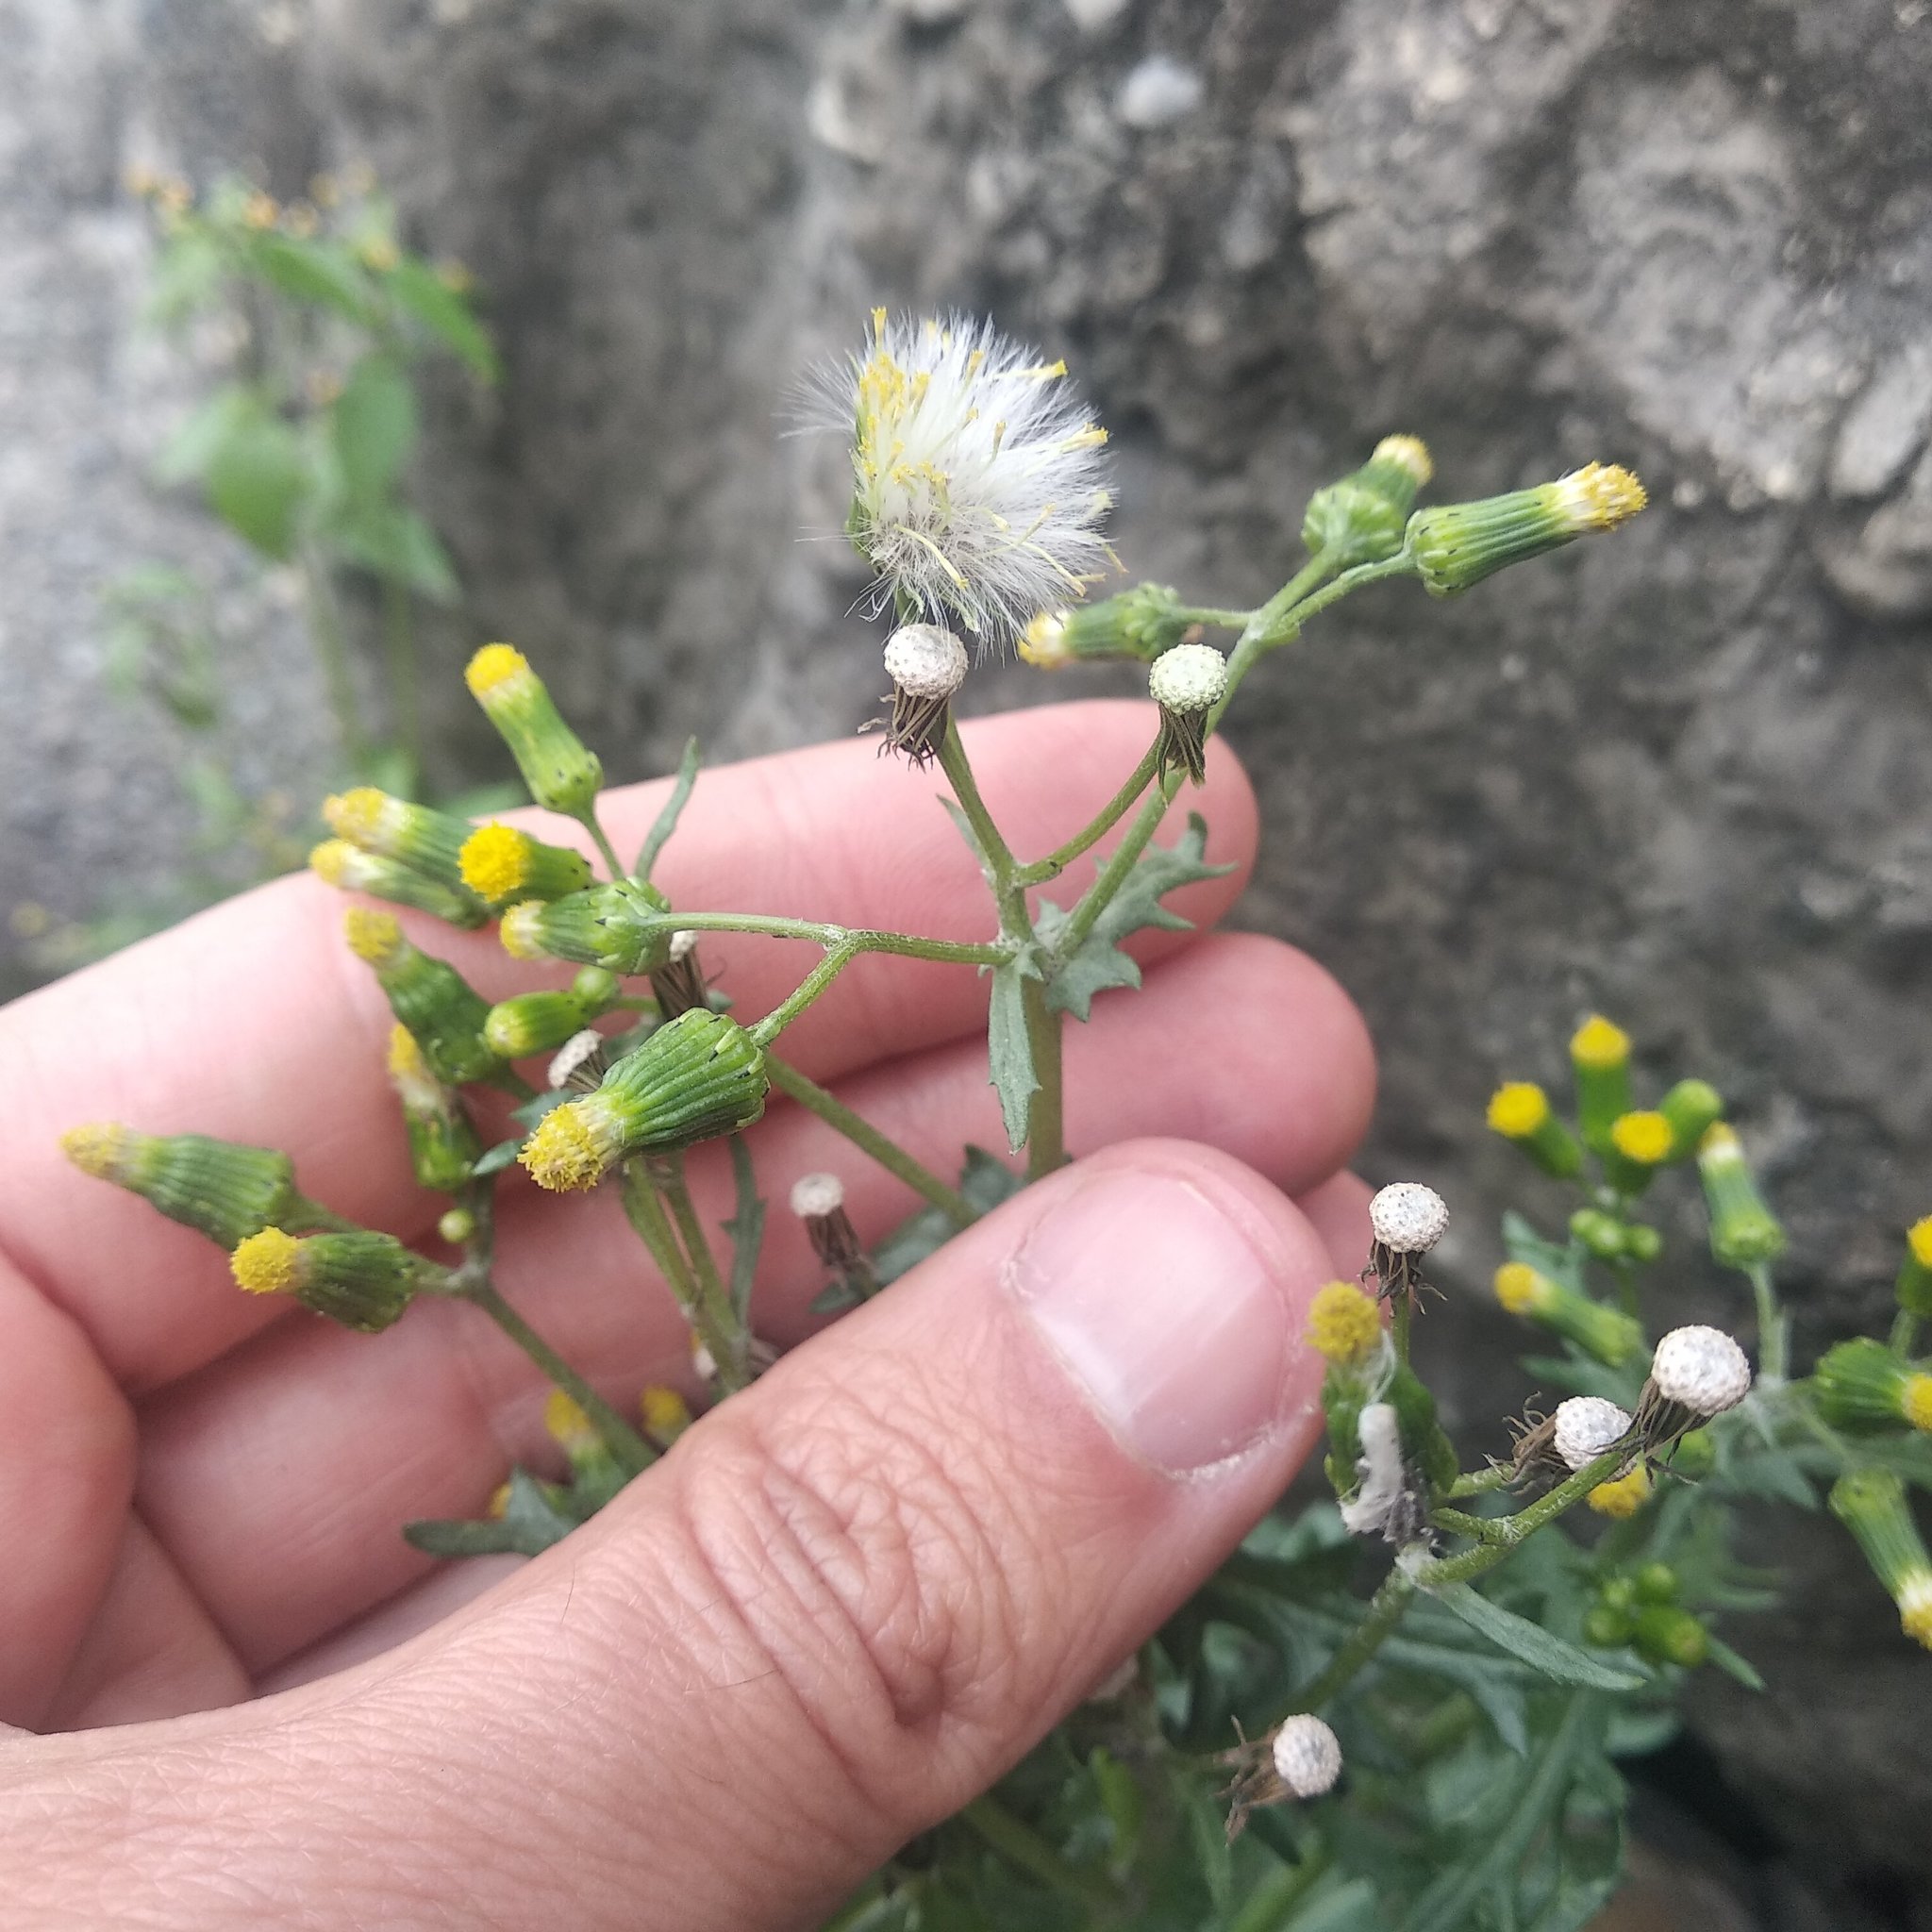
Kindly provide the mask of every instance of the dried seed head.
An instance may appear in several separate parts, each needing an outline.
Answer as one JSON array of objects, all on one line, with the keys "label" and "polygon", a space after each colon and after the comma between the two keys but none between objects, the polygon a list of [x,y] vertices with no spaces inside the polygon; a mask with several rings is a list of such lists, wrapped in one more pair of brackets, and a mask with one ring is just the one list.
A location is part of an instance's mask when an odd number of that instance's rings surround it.
[{"label": "dried seed head", "polygon": [[558,1050],[549,1064],[546,1074],[547,1085],[553,1090],[560,1090],[570,1083],[573,1074],[597,1056],[605,1044],[605,1037],[593,1028],[585,1028],[573,1035]]},{"label": "dried seed head", "polygon": [[1690,1325],[1671,1331],[1657,1344],[1650,1377],[1658,1394],[1703,1419],[1729,1410],[1743,1400],[1752,1384],[1752,1372],[1745,1353],[1733,1338],[1710,1326]]},{"label": "dried seed head", "polygon": [[1554,1414],[1554,1447],[1558,1457],[1574,1473],[1609,1451],[1630,1432],[1633,1419],[1630,1413],[1613,1402],[1598,1397],[1575,1396],[1559,1403]]},{"label": "dried seed head", "polygon": [[1276,1731],[1271,1747],[1274,1771],[1292,1796],[1306,1800],[1324,1794],[1334,1786],[1343,1764],[1340,1743],[1329,1724],[1312,1714],[1303,1713],[1289,1717]]},{"label": "dried seed head", "polygon": [[916,624],[903,626],[892,632],[884,648],[884,667],[897,689],[909,696],[928,700],[948,699],[961,685],[968,670],[968,656],[962,641],[950,630],[932,625]]},{"label": "dried seed head", "polygon": [[1374,1240],[1395,1255],[1426,1253],[1438,1243],[1448,1227],[1449,1211],[1442,1198],[1431,1189],[1420,1183],[1393,1183],[1379,1190],[1371,1200],[1369,1210]]},{"label": "dried seed head", "polygon": [[814,1173],[803,1176],[792,1185],[790,1196],[791,1210],[801,1219],[821,1218],[836,1212],[843,1207],[845,1192],[842,1180],[832,1173]]},{"label": "dried seed head", "polygon": [[1206,712],[1224,694],[1227,685],[1227,666],[1223,655],[1208,644],[1178,644],[1156,659],[1149,673],[1149,694],[1166,710],[1183,716]]}]

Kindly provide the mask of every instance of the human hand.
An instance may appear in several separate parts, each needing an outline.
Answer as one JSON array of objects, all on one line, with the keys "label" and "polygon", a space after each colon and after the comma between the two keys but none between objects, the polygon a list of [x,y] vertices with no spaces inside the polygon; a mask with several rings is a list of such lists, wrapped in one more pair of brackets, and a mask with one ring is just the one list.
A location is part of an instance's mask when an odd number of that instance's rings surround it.
[{"label": "human hand", "polygon": [[[390,1013],[339,938],[340,899],[302,878],[253,893],[0,1013],[0,1719],[48,1733],[0,1741],[0,1926],[442,1925],[758,1928],[810,1924],[901,1842],[988,1785],[1186,1597],[1274,1497],[1319,1432],[1319,1368],[1299,1339],[1307,1294],[1362,1253],[1361,1191],[1341,1171],[1367,1117],[1373,1073],[1359,1021],[1331,980],[1291,949],[1257,937],[1145,934],[1146,990],[1068,1029],[1069,1142],[1092,1155],[1025,1192],[703,1422],[594,1520],[541,1558],[432,1567],[396,1534],[406,1518],[476,1513],[510,1461],[537,1457],[545,1385],[472,1308],[425,1300],[378,1340],[235,1291],[219,1251],[64,1166],[58,1132],[98,1117],[289,1148],[304,1191],[364,1224],[426,1239],[443,1202],[415,1189],[382,1062]],[[984,900],[970,857],[920,781],[847,744],[708,774],[659,871],[676,905],[732,904],[975,939]],[[950,1165],[962,1140],[1002,1144],[980,1038],[987,992],[972,970],[872,956],[787,1035],[786,1053],[934,1166]],[[565,1208],[518,1182],[502,1191],[497,1281],[614,1400],[685,1373],[689,1338],[608,1193]],[[1145,748],[1145,707],[1084,704],[967,727],[987,795],[1022,850],[1049,847]],[[766,1193],[831,1166],[868,1241],[908,1211],[907,1191],[798,1109],[777,1103],[754,1135]],[[1244,779],[1217,742],[1200,805],[1234,874],[1175,896],[1204,928],[1232,903],[1252,858],[1256,816]],[[822,1279],[798,1224],[774,1213],[759,1275],[758,1332],[800,1343]],[[704,950],[743,1016],[766,1011],[797,979],[801,951],[762,937],[718,935]],[[530,983],[486,934],[430,938],[490,997]],[[620,846],[635,844],[664,793],[651,785],[607,798]],[[723,1167],[694,1158],[692,1182],[708,1222],[729,1211]]]}]

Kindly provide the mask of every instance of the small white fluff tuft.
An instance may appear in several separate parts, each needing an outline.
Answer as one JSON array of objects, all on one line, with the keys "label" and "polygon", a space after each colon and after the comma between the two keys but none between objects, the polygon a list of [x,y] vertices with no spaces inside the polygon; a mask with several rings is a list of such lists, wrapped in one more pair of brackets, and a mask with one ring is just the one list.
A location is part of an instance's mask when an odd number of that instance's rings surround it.
[{"label": "small white fluff tuft", "polygon": [[697,943],[698,934],[695,930],[682,929],[674,932],[670,941],[668,952],[668,961],[673,964],[679,963],[690,956]]},{"label": "small white fluff tuft", "polygon": [[1577,1396],[1559,1402],[1554,1416],[1554,1447],[1559,1458],[1573,1473],[1594,1461],[1625,1437],[1633,1424],[1630,1413],[1613,1402],[1600,1397]]},{"label": "small white fluff tuft", "polygon": [[1344,1525],[1354,1535],[1369,1536],[1381,1532],[1405,1490],[1399,1419],[1393,1406],[1383,1402],[1364,1406],[1358,1416],[1357,1431],[1363,1454],[1357,1463],[1359,1486],[1355,1496],[1339,1506]]},{"label": "small white fluff tuft", "polygon": [[982,319],[891,317],[875,309],[865,351],[813,381],[807,421],[851,436],[855,489],[846,533],[874,568],[879,607],[903,597],[934,620],[953,619],[972,634],[1004,643],[1040,610],[1080,599],[1110,562],[1101,525],[1112,501],[1105,484],[1105,431],[1071,388],[1063,361],[1046,362]]},{"label": "small white fluff tuft", "polygon": [[605,1045],[605,1037],[595,1029],[588,1028],[572,1035],[558,1051],[550,1061],[546,1074],[547,1086],[553,1090],[562,1089],[573,1074]]},{"label": "small white fluff tuft", "polygon": [[1405,1182],[1387,1185],[1373,1196],[1369,1209],[1372,1230],[1375,1241],[1394,1254],[1426,1253],[1440,1241],[1449,1224],[1449,1211],[1441,1196],[1424,1184]]},{"label": "small white fluff tuft", "polygon": [[790,1204],[792,1213],[801,1219],[822,1218],[837,1212],[843,1205],[845,1192],[842,1181],[836,1174],[815,1173],[799,1177],[791,1190]]},{"label": "small white fluff tuft", "polygon": [[1754,1379],[1748,1358],[1735,1339],[1710,1326],[1690,1325],[1668,1332],[1657,1345],[1651,1368],[1651,1380],[1661,1396],[1701,1416],[1711,1417],[1736,1407],[1747,1394]]},{"label": "small white fluff tuft", "polygon": [[1342,1753],[1334,1732],[1323,1719],[1304,1712],[1288,1718],[1278,1728],[1272,1742],[1272,1758],[1276,1774],[1294,1798],[1308,1799],[1326,1793],[1338,1780],[1342,1765]]},{"label": "small white fluff tuft", "polygon": [[901,626],[890,636],[883,652],[884,668],[897,688],[911,697],[932,700],[948,698],[959,688],[966,675],[969,661],[965,646],[954,633],[941,626],[921,624]]},{"label": "small white fluff tuft", "polygon": [[1179,644],[1160,655],[1149,670],[1149,694],[1165,709],[1185,715],[1206,711],[1221,699],[1227,688],[1227,666],[1221,653],[1206,644]]}]

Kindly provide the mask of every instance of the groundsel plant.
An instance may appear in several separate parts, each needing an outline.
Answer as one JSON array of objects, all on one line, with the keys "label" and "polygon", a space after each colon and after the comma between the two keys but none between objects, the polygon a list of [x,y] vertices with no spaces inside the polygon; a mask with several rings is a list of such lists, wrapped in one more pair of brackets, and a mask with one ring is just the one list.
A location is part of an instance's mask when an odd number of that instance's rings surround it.
[{"label": "groundsel plant", "polygon": [[[378,1332],[424,1295],[467,1300],[523,1347],[552,1384],[553,1471],[512,1470],[484,1518],[407,1524],[410,1541],[439,1555],[542,1551],[597,1510],[692,1424],[770,1365],[750,1293],[768,1208],[745,1135],[776,1090],[906,1186],[912,1217],[869,1249],[847,1213],[841,1172],[806,1175],[788,1193],[824,1273],[823,1310],[862,1302],[1023,1186],[1063,1164],[1062,1036],[1101,992],[1140,983],[1124,938],[1177,920],[1164,896],[1212,873],[1198,816],[1167,846],[1154,839],[1250,674],[1356,588],[1406,578],[1442,597],[1641,510],[1637,479],[1604,466],[1484,502],[1415,508],[1432,466],[1419,441],[1396,435],[1308,504],[1302,570],[1256,609],[1200,607],[1154,583],[1087,601],[1104,561],[1102,433],[1053,363],[974,323],[877,317],[846,372],[821,384],[853,446],[852,541],[876,572],[893,702],[880,796],[935,764],[989,889],[981,936],[958,941],[670,902],[653,874],[699,774],[693,746],[641,851],[619,854],[598,817],[603,772],[520,650],[490,642],[470,660],[468,685],[560,835],[467,821],[363,787],[328,801],[317,871],[358,894],[343,932],[394,1010],[388,1065],[420,1182],[447,1197],[438,1260],[308,1199],[283,1154],[107,1124],[67,1137],[72,1159],[223,1244],[240,1291],[291,1295],[326,1320]],[[1932,1298],[1932,1219],[1910,1231],[1890,1336],[1842,1342],[1795,1378],[1773,1274],[1785,1241],[1712,1087],[1690,1077],[1641,1106],[1624,1032],[1595,1016],[1574,1038],[1574,1119],[1525,1080],[1498,1089],[1489,1123],[1574,1205],[1554,1235],[1507,1216],[1495,1296],[1537,1339],[1526,1384],[1557,1394],[1465,1455],[1440,1424],[1420,1343],[1449,1208],[1430,1187],[1399,1181],[1375,1196],[1363,1274],[1313,1298],[1308,1341],[1325,1360],[1328,1500],[1271,1519],[1178,1615],[992,1792],[900,1855],[840,1916],[847,1931],[1016,1925],[1380,1932],[1581,1926],[1619,1882],[1623,1783],[1614,1762],[1662,1743],[1684,1676],[1703,1667],[1757,1680],[1713,1625],[1764,1599],[1728,1554],[1732,1501],[1769,1494],[1816,1507],[1823,1489],[1918,1641],[1932,1643],[1932,1568],[1904,1499],[1931,1479],[1932,1375],[1912,1355]],[[789,1062],[786,1031],[867,952],[978,966],[988,984],[989,1074],[1017,1162],[966,1147],[957,1177],[932,1171]],[[1016,854],[983,800],[951,710],[976,652],[959,632],[1050,669],[1121,658],[1146,664],[1156,717],[1145,754],[1083,829],[1049,854]],[[539,1335],[491,1279],[494,1191],[512,1165],[558,1197],[609,1188],[691,1329],[691,1380],[613,1405]],[[1749,1284],[1745,1348],[1724,1329],[1676,1321],[1645,1282],[1664,1258],[1651,1192],[1695,1173],[1716,1262]],[[706,936],[725,930],[812,943],[819,960],[771,1011],[743,1012],[705,968]],[[425,944],[428,920],[495,928],[513,958],[575,968],[567,985],[488,1003]],[[738,1193],[722,1242],[694,1209],[685,1161],[707,1140],[725,1143]],[[512,1097],[514,1133],[486,1145],[475,1100],[494,1089]],[[1112,837],[1088,886],[1056,900],[1044,889]]]}]

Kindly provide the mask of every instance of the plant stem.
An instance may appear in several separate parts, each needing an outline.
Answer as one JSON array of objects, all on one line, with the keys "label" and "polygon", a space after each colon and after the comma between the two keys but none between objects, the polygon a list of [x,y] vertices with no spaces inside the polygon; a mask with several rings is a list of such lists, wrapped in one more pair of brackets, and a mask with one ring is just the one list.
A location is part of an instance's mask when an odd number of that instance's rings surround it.
[{"label": "plant stem", "polygon": [[1919,1324],[1918,1318],[1908,1310],[1901,1309],[1895,1317],[1890,1332],[1890,1346],[1901,1356],[1910,1357],[1916,1344]]},{"label": "plant stem", "polygon": [[971,1802],[957,1815],[1008,1860],[1064,1895],[1095,1908],[1117,1914],[1124,1903],[1121,1890],[1101,1874],[1074,1865],[989,1792]]},{"label": "plant stem", "polygon": [[1391,1316],[1393,1345],[1398,1361],[1405,1366],[1409,1363],[1412,1317],[1412,1294],[1407,1288],[1401,1288],[1394,1296]]},{"label": "plant stem", "polygon": [[857,955],[859,948],[849,941],[832,948],[780,1005],[748,1030],[756,1043],[762,1048],[800,1016],[827,990],[834,979]]},{"label": "plant stem", "polygon": [[1174,614],[1177,621],[1239,631],[1246,627],[1256,616],[1255,609],[1237,610],[1197,606],[1181,607]]},{"label": "plant stem", "polygon": [[[837,924],[773,915],[724,913],[678,913],[663,915],[660,924],[665,930],[732,931],[807,941],[828,949],[849,945],[859,952],[877,952],[943,963],[998,965],[1010,957],[1010,949],[996,942],[952,941],[885,930],[844,927]],[[645,921],[643,930],[655,929]]]},{"label": "plant stem", "polygon": [[1391,1569],[1376,1591],[1362,1620],[1319,1674],[1298,1693],[1281,1716],[1303,1710],[1314,1712],[1334,1697],[1374,1656],[1400,1621],[1416,1591],[1413,1581],[1400,1569]]},{"label": "plant stem", "polygon": [[965,1197],[910,1156],[894,1141],[791,1064],[768,1053],[765,1065],[774,1087],[811,1111],[947,1216],[959,1228],[970,1224],[978,1215]]},{"label": "plant stem", "polygon": [[712,1326],[731,1339],[737,1355],[745,1354],[745,1327],[729,1294],[690,1194],[681,1155],[670,1157],[655,1178],[673,1217],[692,1268],[699,1304],[708,1314]]},{"label": "plant stem", "polygon": [[590,833],[609,873],[612,882],[623,880],[626,875],[626,871],[613,844],[602,826],[594,808],[591,806],[581,816],[580,822]]},{"label": "plant stem", "polygon": [[1431,1512],[1430,1521],[1439,1527],[1469,1538],[1480,1543],[1492,1543],[1511,1541],[1496,1520],[1477,1517],[1457,1509],[1440,1506]]},{"label": "plant stem", "polygon": [[1513,1480],[1515,1471],[1507,1464],[1459,1474],[1449,1491],[1450,1497],[1463,1498],[1501,1489]]},{"label": "plant stem", "polygon": [[558,1355],[508,1303],[487,1276],[466,1282],[457,1292],[488,1314],[559,1390],[571,1396],[592,1422],[610,1452],[629,1476],[637,1474],[656,1459],[656,1453],[617,1409]]},{"label": "plant stem", "polygon": [[1789,1362],[1787,1329],[1768,1266],[1760,1262],[1746,1270],[1753,1290],[1758,1328],[1758,1381],[1779,1383],[1786,1379]]},{"label": "plant stem", "polygon": [[734,1319],[722,1328],[704,1303],[650,1174],[641,1159],[632,1159],[623,1164],[621,1188],[625,1213],[654,1259],[684,1318],[711,1357],[720,1383],[729,1393],[748,1385],[748,1366],[740,1358],[739,1325]]},{"label": "plant stem", "polygon": [[1158,743],[1157,740],[1112,799],[1082,831],[1045,858],[1022,868],[1016,877],[1024,885],[1042,884],[1058,876],[1065,868],[1097,842],[1129,810],[1155,777],[1158,768]]}]

